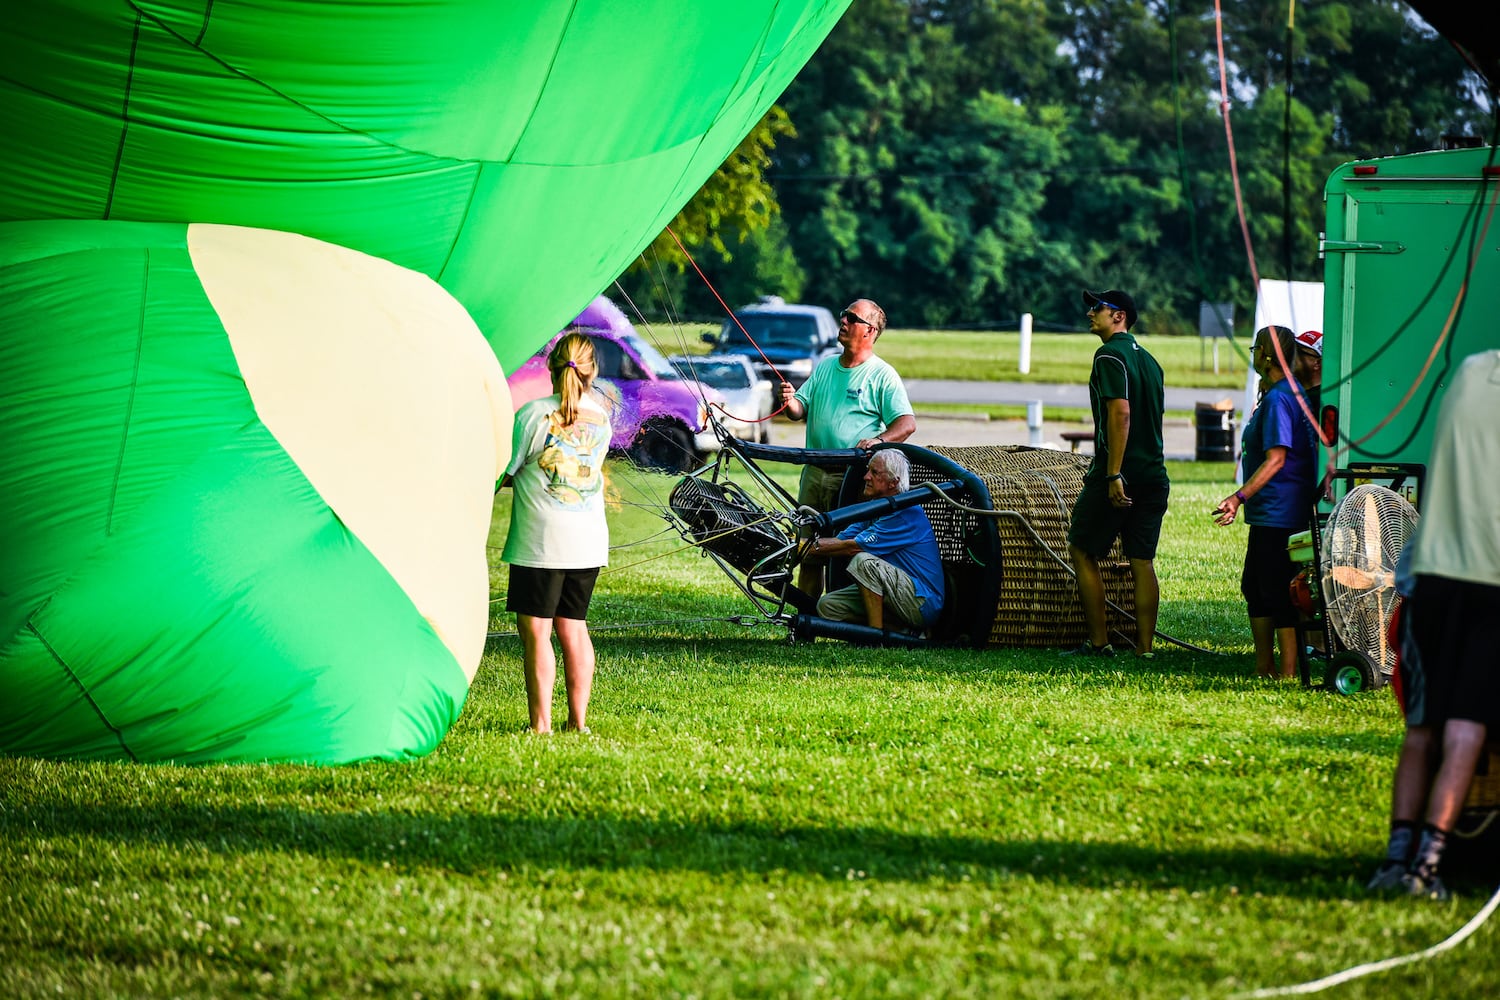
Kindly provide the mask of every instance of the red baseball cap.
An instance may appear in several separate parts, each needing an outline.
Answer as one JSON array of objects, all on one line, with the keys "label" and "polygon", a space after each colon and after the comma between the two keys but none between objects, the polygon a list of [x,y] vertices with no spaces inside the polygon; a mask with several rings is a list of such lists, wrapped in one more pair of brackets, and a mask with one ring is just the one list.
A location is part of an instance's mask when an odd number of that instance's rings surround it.
[{"label": "red baseball cap", "polygon": [[1295,338],[1299,349],[1308,351],[1321,357],[1323,350],[1323,335],[1318,330],[1307,330],[1297,334]]}]

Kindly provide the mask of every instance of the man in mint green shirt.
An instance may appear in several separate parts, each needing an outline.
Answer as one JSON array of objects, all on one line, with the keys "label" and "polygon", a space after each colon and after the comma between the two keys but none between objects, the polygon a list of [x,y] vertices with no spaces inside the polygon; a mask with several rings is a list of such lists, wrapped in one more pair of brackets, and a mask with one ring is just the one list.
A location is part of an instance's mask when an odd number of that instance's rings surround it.
[{"label": "man in mint green shirt", "polygon": [[[791,420],[807,420],[806,448],[823,450],[858,448],[867,450],[908,439],[917,426],[902,380],[892,367],[874,353],[874,346],[886,325],[886,313],[872,300],[859,298],[842,312],[839,319],[840,357],[823,360],[800,390],[783,381],[780,392],[784,411]],[[803,468],[798,501],[822,512],[835,507],[844,469],[827,470],[809,464]],[[826,561],[820,557],[804,558],[799,571],[798,587],[814,598],[822,594]]]}]

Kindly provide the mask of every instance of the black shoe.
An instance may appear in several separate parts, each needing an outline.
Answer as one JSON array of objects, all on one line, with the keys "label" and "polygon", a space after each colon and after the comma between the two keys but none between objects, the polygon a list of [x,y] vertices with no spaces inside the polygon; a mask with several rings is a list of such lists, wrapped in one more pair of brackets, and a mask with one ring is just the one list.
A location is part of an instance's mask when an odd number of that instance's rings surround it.
[{"label": "black shoe", "polygon": [[1402,877],[1402,884],[1408,895],[1438,902],[1448,901],[1451,897],[1451,893],[1436,874],[1424,876],[1416,872],[1407,872]]},{"label": "black shoe", "polygon": [[1388,859],[1383,861],[1367,884],[1366,889],[1371,892],[1382,893],[1404,893],[1408,891],[1404,883],[1404,878],[1406,874],[1406,866],[1400,862]]},{"label": "black shoe", "polygon": [[1067,656],[1100,657],[1114,657],[1116,652],[1112,645],[1107,643],[1101,647],[1095,647],[1088,640],[1076,648],[1064,651],[1062,655]]}]

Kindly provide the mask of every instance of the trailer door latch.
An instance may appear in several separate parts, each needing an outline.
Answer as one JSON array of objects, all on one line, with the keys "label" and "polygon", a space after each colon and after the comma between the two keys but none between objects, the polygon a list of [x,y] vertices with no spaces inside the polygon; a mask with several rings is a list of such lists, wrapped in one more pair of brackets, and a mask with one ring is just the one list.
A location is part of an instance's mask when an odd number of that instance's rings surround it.
[{"label": "trailer door latch", "polygon": [[1404,244],[1396,241],[1348,241],[1321,239],[1319,245],[1319,255],[1329,252],[1340,252],[1351,253],[1355,252],[1372,253],[1397,254],[1404,252],[1406,248]]}]

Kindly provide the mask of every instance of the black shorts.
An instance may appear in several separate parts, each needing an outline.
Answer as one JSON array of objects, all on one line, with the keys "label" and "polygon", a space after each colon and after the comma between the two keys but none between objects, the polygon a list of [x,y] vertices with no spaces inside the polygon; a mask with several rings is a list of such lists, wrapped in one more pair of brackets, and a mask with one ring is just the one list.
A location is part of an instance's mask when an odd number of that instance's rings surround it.
[{"label": "black shorts", "polygon": [[592,594],[600,571],[598,567],[587,569],[545,569],[511,565],[509,569],[509,582],[506,603],[506,611],[538,618],[562,618],[586,620]]},{"label": "black shorts", "polygon": [[1170,482],[1140,486],[1126,482],[1126,492],[1132,501],[1131,507],[1117,508],[1110,501],[1108,483],[1102,478],[1086,479],[1074,506],[1067,541],[1096,560],[1105,558],[1117,536],[1121,539],[1123,552],[1127,559],[1151,560],[1155,557],[1170,490]]},{"label": "black shorts", "polygon": [[1241,580],[1241,592],[1246,601],[1250,618],[1270,618],[1277,629],[1297,627],[1300,618],[1290,596],[1290,585],[1298,570],[1287,551],[1288,538],[1298,529],[1251,525]]},{"label": "black shorts", "polygon": [[1497,632],[1500,628],[1500,587],[1428,575],[1418,575],[1412,597],[1402,605],[1403,624],[1417,655],[1409,656],[1404,642],[1400,665],[1407,712],[1409,726],[1438,727],[1451,718],[1482,723],[1494,731],[1500,724],[1500,665],[1496,653]]}]

